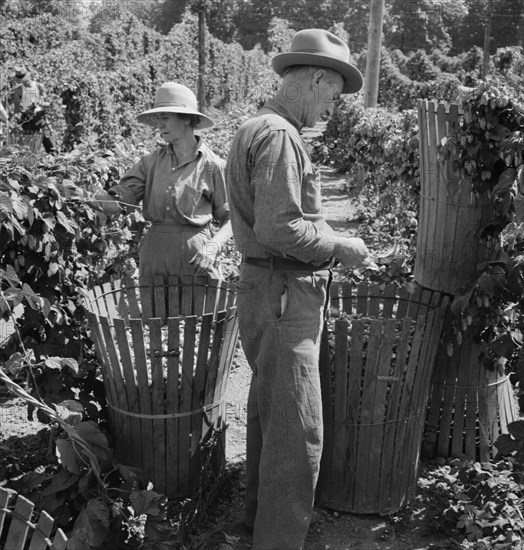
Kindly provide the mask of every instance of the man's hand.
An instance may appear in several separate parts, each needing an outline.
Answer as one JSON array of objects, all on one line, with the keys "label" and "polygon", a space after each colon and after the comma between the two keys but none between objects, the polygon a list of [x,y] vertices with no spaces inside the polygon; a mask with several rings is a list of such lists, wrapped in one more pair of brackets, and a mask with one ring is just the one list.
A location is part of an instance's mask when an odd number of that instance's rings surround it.
[{"label": "man's hand", "polygon": [[344,266],[349,268],[353,267],[356,268],[379,269],[362,239],[357,237],[352,237],[348,238],[342,237],[338,237],[335,242],[334,255]]}]

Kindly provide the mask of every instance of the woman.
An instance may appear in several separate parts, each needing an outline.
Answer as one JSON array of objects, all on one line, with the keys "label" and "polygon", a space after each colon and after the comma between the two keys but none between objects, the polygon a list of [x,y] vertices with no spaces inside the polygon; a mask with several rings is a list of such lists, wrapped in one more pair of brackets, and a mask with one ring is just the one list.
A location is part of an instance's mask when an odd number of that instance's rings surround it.
[{"label": "woman", "polygon": [[[155,275],[207,275],[214,278],[220,277],[215,261],[220,248],[232,235],[224,180],[225,162],[208,148],[201,137],[195,135],[194,130],[213,126],[212,120],[198,111],[196,97],[186,86],[172,82],[166,82],[157,90],[153,108],[138,115],[139,121],[158,129],[166,145],[145,156],[125,174],[118,185],[96,196],[107,214],[121,213],[127,205],[137,205],[141,200],[144,218],[152,223],[140,247],[139,262],[139,277],[141,282],[148,281]],[[210,222],[214,219],[220,224],[220,229],[213,237],[210,231]]]}]

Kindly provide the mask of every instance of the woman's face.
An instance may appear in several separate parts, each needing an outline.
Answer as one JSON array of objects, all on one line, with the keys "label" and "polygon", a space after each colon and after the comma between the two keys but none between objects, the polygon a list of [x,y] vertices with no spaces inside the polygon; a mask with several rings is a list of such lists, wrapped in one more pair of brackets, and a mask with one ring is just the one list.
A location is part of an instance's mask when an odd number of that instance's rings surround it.
[{"label": "woman's face", "polygon": [[181,119],[177,113],[160,113],[156,115],[154,127],[159,130],[162,138],[168,143],[172,143],[175,141],[185,137],[188,129],[187,120]]}]

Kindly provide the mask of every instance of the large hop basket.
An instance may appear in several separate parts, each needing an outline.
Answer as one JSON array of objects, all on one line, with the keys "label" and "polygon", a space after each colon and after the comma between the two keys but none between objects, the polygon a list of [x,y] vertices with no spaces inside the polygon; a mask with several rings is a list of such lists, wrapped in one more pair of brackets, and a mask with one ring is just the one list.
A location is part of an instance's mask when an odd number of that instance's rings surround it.
[{"label": "large hop basket", "polygon": [[225,465],[225,393],[227,380],[236,345],[238,332],[235,291],[232,284],[198,277],[171,277],[168,285],[159,277],[150,285],[138,286],[134,283],[117,281],[94,288],[90,293],[88,308],[89,327],[102,368],[109,413],[109,423],[117,458],[125,464],[140,468],[156,489],[171,498],[187,498],[198,487],[205,443],[218,434],[213,470],[219,475]]},{"label": "large hop basket", "polygon": [[444,297],[438,292],[417,289],[410,293],[406,288],[355,286],[348,283],[331,285],[328,315],[322,337],[320,359],[320,371],[323,397],[324,447],[317,490],[317,501],[322,505],[337,510],[356,513],[392,513],[411,500],[415,494],[422,438],[431,376],[442,327]]}]

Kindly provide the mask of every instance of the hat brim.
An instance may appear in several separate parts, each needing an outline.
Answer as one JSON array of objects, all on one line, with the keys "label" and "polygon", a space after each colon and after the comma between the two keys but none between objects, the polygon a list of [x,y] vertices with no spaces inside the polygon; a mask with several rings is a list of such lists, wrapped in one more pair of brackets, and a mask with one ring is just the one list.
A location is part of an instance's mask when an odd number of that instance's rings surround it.
[{"label": "hat brim", "polygon": [[154,125],[156,121],[153,115],[164,113],[191,114],[198,116],[200,120],[196,127],[198,129],[205,129],[214,126],[214,121],[210,118],[194,109],[183,107],[172,106],[172,107],[167,106],[165,107],[160,107],[151,109],[143,112],[137,115],[137,120],[143,124]]},{"label": "hat brim", "polygon": [[296,52],[289,52],[276,55],[272,60],[272,65],[275,72],[281,76],[288,67],[295,65],[310,65],[324,67],[332,69],[341,74],[344,80],[344,85],[341,93],[356,93],[362,88],[363,82],[363,78],[361,72],[355,67],[344,61],[320,54]]}]

